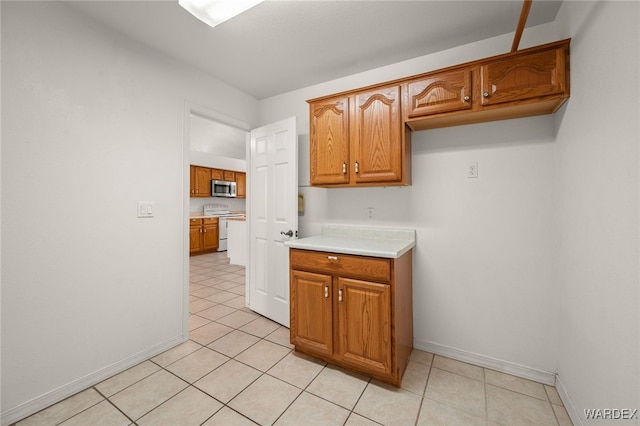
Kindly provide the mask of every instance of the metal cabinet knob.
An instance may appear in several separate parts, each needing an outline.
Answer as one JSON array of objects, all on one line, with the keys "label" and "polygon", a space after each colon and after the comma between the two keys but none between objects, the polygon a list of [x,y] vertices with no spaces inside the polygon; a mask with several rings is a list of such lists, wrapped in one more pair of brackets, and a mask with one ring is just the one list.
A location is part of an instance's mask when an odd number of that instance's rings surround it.
[{"label": "metal cabinet knob", "polygon": [[488,98],[490,96],[489,92],[483,92],[483,97]]},{"label": "metal cabinet knob", "polygon": [[467,94],[466,97],[465,95],[463,99],[466,103],[467,102],[471,99],[470,98]]}]

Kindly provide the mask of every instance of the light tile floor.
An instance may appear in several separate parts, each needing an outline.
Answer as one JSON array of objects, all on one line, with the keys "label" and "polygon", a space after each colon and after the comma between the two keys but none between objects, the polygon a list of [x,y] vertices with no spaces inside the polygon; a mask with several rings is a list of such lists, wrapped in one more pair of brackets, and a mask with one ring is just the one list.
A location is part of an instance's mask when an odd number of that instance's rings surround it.
[{"label": "light tile floor", "polygon": [[190,340],[23,420],[17,425],[80,425],[84,426],[151,425],[349,425],[572,425],[555,387],[545,385],[414,349],[400,389],[389,386],[362,375],[352,373],[293,351],[289,341],[289,330],[245,308],[244,268],[230,265],[225,253],[214,253],[190,258]]}]

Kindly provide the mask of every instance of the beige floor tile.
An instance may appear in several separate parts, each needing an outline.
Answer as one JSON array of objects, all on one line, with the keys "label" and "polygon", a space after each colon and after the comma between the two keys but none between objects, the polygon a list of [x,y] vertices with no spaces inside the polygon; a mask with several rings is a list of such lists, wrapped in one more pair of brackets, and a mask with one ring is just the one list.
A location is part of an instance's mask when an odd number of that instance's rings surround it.
[{"label": "beige floor tile", "polygon": [[567,412],[564,406],[560,406],[558,405],[552,404],[552,408],[558,422],[559,426],[573,426],[573,424],[570,417]]},{"label": "beige floor tile", "polygon": [[301,392],[301,390],[293,386],[279,380],[268,375],[263,375],[228,403],[229,406],[257,423],[264,425],[268,425],[273,424],[276,420],[296,398]]},{"label": "beige floor tile", "polygon": [[202,345],[207,345],[218,339],[223,336],[233,331],[233,329],[224,325],[215,322],[211,322],[190,332],[190,339]]},{"label": "beige floor tile", "polygon": [[229,360],[229,358],[208,348],[202,348],[165,367],[169,371],[186,381],[192,383],[203,377]]},{"label": "beige floor tile", "polygon": [[274,424],[278,426],[290,425],[294,426],[303,425],[316,425],[320,426],[331,425],[343,425],[350,413],[349,411],[339,406],[308,393],[303,392]]},{"label": "beige floor tile", "polygon": [[481,367],[437,355],[434,355],[432,366],[449,372],[467,377],[475,380],[484,381],[484,369]]},{"label": "beige floor tile", "polygon": [[279,344],[288,348],[292,349],[295,347],[290,342],[290,331],[287,327],[280,326],[280,327],[265,337],[265,341],[266,340]]},{"label": "beige floor tile", "polygon": [[290,351],[290,350],[274,343],[265,340],[261,340],[234,358],[237,360],[261,371],[265,372],[275,365],[279,361],[287,355]]},{"label": "beige floor tile", "polygon": [[[238,284],[232,281],[225,281],[217,283],[213,286],[218,289],[229,293],[231,289],[237,286],[238,286]],[[232,294],[236,294],[237,296],[237,293],[231,292]]]},{"label": "beige floor tile", "polygon": [[236,295],[237,296],[233,298],[223,302],[222,303],[227,306],[237,309],[242,309],[246,308],[246,300],[244,296],[240,296]]},{"label": "beige floor tile", "polygon": [[431,353],[420,350],[414,348],[411,353],[410,358],[410,360],[431,366],[431,365],[433,361],[434,355]]},{"label": "beige floor tile", "polygon": [[542,384],[507,374],[488,369],[485,369],[485,377],[486,383],[499,387],[530,396],[540,399],[544,401],[548,401],[547,394]]},{"label": "beige floor tile", "polygon": [[263,373],[246,365],[238,362],[234,360],[230,360],[195,383],[193,385],[220,401],[226,403],[232,399],[253,382]]},{"label": "beige floor tile", "polygon": [[408,364],[403,376],[401,384],[401,388],[422,396],[423,396],[425,391],[430,369],[429,365],[414,361],[410,361]]},{"label": "beige floor tile", "polygon": [[17,423],[17,426],[40,426],[49,424],[53,425],[58,424],[99,403],[105,399],[94,389],[89,388],[43,410]]},{"label": "beige floor tile", "polygon": [[205,318],[193,314],[189,316],[189,331],[192,331],[198,328],[210,323],[212,321]]},{"label": "beige floor tile", "polygon": [[202,348],[202,346],[190,340],[181,344],[158,355],[151,360],[160,366],[164,367],[175,362],[184,357]]},{"label": "beige floor tile", "polygon": [[563,402],[558,393],[556,388],[554,386],[544,385],[549,401],[553,404],[561,406],[564,406]]},{"label": "beige floor tile", "polygon": [[337,367],[328,365],[324,368],[308,387],[307,391],[350,410],[352,410],[369,382],[369,378],[363,375],[347,371]]},{"label": "beige floor tile", "polygon": [[[224,281],[230,281],[238,277],[238,275],[233,273],[229,273],[228,271],[224,271],[227,272],[227,273],[218,277],[219,280]],[[235,285],[237,285],[237,283],[232,283]]]},{"label": "beige floor tile", "polygon": [[136,420],[144,415],[188,386],[188,384],[165,370],[161,370],[140,381],[111,397],[110,401],[129,417]]},{"label": "beige floor tile", "polygon": [[108,397],[145,378],[160,370],[159,366],[149,361],[145,361],[118,374],[98,384],[95,387],[99,392]]},{"label": "beige floor tile", "polygon": [[229,357],[233,358],[245,350],[259,341],[260,339],[255,336],[243,332],[238,330],[234,330],[228,334],[218,339],[209,345],[208,347]]},{"label": "beige floor tile", "polygon": [[62,426],[85,426],[89,425],[94,426],[126,426],[131,424],[131,420],[124,415],[110,403],[106,400],[103,401],[78,414],[66,421],[60,424]]},{"label": "beige floor tile", "polygon": [[[190,294],[197,297],[203,298],[207,298],[219,293],[220,293],[220,290],[216,288],[204,286],[205,287],[195,291],[190,291]],[[202,285],[203,282],[200,282],[199,285]],[[211,300],[214,301],[216,300]]]},{"label": "beige floor tile", "polygon": [[435,400],[444,404],[467,412],[475,416],[486,417],[485,398],[485,391],[483,382],[432,367],[425,394],[425,397]]},{"label": "beige floor tile", "polygon": [[225,406],[212,417],[201,426],[253,426],[257,424],[245,417],[229,408]]},{"label": "beige floor tile", "polygon": [[268,319],[263,317],[259,317],[259,318],[247,324],[241,328],[241,330],[261,338],[263,338],[271,333],[280,327],[280,325]]},{"label": "beige floor tile", "polygon": [[203,310],[207,309],[216,305],[216,303],[206,299],[199,299],[193,302],[190,302],[189,307],[190,314],[191,313],[196,313]]},{"label": "beige floor tile", "polygon": [[373,426],[380,425],[380,423],[375,422],[360,415],[352,412],[346,422],[344,426]]},{"label": "beige floor tile", "polygon": [[192,295],[191,293],[207,288],[207,286],[200,284],[194,283],[190,283],[189,287],[189,291],[190,297],[197,299],[201,299],[200,298]]},{"label": "beige floor tile", "polygon": [[268,370],[268,374],[302,389],[306,388],[311,382],[320,372],[324,367],[326,363],[322,361],[307,355],[294,352],[290,352],[282,359],[270,369]]},{"label": "beige floor tile", "polygon": [[486,426],[486,419],[483,417],[477,417],[463,411],[440,403],[427,398],[423,400],[418,419],[417,426]]},{"label": "beige floor tile", "polygon": [[223,317],[231,314],[237,311],[236,309],[220,304],[217,305],[201,311],[197,313],[197,315],[208,319],[213,321],[219,319]]},{"label": "beige floor tile", "polygon": [[365,417],[386,425],[402,425],[415,424],[420,408],[421,398],[413,393],[376,381],[372,381],[367,386],[365,390],[353,411]]},{"label": "beige floor tile", "polygon": [[139,426],[165,425],[170,426],[174,425],[187,426],[199,426],[216,412],[224,406],[220,402],[193,387],[188,387],[152,411],[147,414],[136,422]]},{"label": "beige floor tile", "polygon": [[235,308],[229,308],[234,310],[234,312],[226,316],[217,319],[216,321],[218,322],[234,328],[239,328],[244,325],[260,317],[256,314],[235,310]]},{"label": "beige floor tile", "polygon": [[230,281],[234,282],[243,286],[247,285],[246,284],[246,279],[245,275],[241,275],[231,280]]},{"label": "beige floor tile", "polygon": [[557,423],[553,410],[549,402],[491,385],[487,383],[486,387],[487,395],[487,418],[492,421],[507,425],[556,425]]},{"label": "beige floor tile", "polygon": [[227,301],[238,297],[238,295],[237,294],[226,291],[220,291],[219,293],[206,297],[206,299],[217,303],[223,303]]},{"label": "beige floor tile", "polygon": [[239,285],[234,287],[229,288],[227,291],[240,295],[245,295],[246,291],[246,287],[243,283],[243,285]]}]

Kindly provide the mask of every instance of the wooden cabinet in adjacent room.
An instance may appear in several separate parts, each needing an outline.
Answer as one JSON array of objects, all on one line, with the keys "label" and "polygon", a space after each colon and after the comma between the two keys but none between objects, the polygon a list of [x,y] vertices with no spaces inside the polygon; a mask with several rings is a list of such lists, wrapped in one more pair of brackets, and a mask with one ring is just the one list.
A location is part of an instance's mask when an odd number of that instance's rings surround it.
[{"label": "wooden cabinet in adjacent room", "polygon": [[236,190],[236,197],[239,198],[246,198],[246,173],[244,172],[235,172]]},{"label": "wooden cabinet in adjacent room", "polygon": [[217,180],[221,181],[224,180],[224,170],[218,169],[211,169],[211,179],[213,180]]},{"label": "wooden cabinet in adjacent room", "polygon": [[190,197],[211,197],[211,169],[206,167],[196,166],[190,165]]},{"label": "wooden cabinet in adjacent room", "polygon": [[310,105],[310,183],[314,186],[377,186],[406,185],[410,183],[410,133],[402,123],[400,84],[393,84],[308,101]]},{"label": "wooden cabinet in adjacent room", "polygon": [[190,219],[190,255],[202,254],[212,252],[217,250],[219,245],[219,219],[217,218]]},{"label": "wooden cabinet in adjacent room", "polygon": [[290,289],[291,319],[290,326],[291,342],[297,350],[320,358],[326,361],[364,373],[399,387],[413,344],[412,284],[411,280],[412,256],[411,251],[395,259],[350,255],[295,249],[290,249]]}]

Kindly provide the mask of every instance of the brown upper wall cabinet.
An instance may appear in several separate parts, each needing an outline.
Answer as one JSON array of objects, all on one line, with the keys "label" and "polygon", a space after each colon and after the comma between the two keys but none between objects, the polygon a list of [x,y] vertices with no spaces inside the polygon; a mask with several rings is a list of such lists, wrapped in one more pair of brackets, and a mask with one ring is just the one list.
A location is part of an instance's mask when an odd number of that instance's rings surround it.
[{"label": "brown upper wall cabinet", "polygon": [[310,183],[315,186],[375,186],[406,185],[410,183],[408,175],[410,154],[409,132],[405,130],[402,120],[401,107],[401,88],[399,84],[380,86],[336,96],[308,101],[310,105]]},{"label": "brown upper wall cabinet", "polygon": [[405,122],[413,130],[421,130],[553,113],[569,98],[569,40],[561,41],[460,65],[410,78],[403,85],[405,96],[404,102]]},{"label": "brown upper wall cabinet", "polygon": [[485,122],[553,113],[569,98],[569,39],[560,41],[467,63],[356,90],[307,101],[310,106],[310,182],[312,186],[336,187],[353,186],[386,186],[411,184],[411,131]]}]

